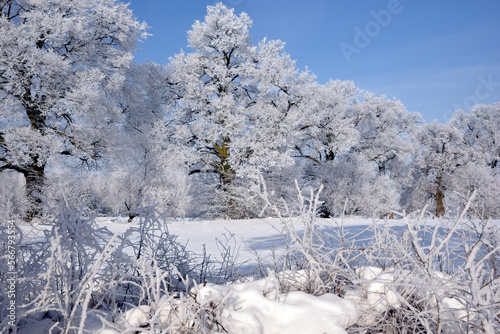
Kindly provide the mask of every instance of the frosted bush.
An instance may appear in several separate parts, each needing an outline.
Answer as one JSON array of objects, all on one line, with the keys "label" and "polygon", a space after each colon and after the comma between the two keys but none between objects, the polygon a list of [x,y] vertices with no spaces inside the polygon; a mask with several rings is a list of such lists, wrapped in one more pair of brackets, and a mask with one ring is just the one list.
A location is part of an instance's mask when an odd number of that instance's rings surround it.
[{"label": "frosted bush", "polygon": [[[266,198],[267,187],[261,184],[261,198],[280,219],[284,248],[275,254],[271,262],[260,262],[260,273],[242,277],[230,244],[232,237],[220,241],[221,259],[216,261],[208,255],[193,254],[168,231],[166,217],[152,206],[140,206],[135,224],[124,235],[114,237],[105,229],[100,228],[86,213],[85,203],[77,209],[63,208],[52,213],[51,229],[31,240],[21,234],[18,246],[20,250],[18,294],[19,298],[19,331],[29,333],[39,326],[52,327],[54,331],[69,333],[222,333],[270,333],[287,331],[297,333],[413,333],[438,332],[442,333],[471,332],[495,333],[499,329],[500,259],[500,243],[498,227],[491,222],[462,220],[475,200],[470,198],[457,220],[426,222],[426,209],[414,220],[406,217],[397,225],[375,223],[356,235],[348,235],[340,219],[337,229],[326,230],[317,217],[322,189],[306,196],[296,183],[298,212],[283,212]],[[2,330],[8,327],[1,322]]]},{"label": "frosted bush", "polygon": [[375,170],[364,161],[362,157],[353,155],[348,158],[336,160],[330,163],[324,163],[318,167],[317,176],[324,188],[322,198],[328,211],[334,216],[349,215],[359,215],[374,216],[386,215],[399,208],[399,187],[395,182],[386,176],[378,176]]}]

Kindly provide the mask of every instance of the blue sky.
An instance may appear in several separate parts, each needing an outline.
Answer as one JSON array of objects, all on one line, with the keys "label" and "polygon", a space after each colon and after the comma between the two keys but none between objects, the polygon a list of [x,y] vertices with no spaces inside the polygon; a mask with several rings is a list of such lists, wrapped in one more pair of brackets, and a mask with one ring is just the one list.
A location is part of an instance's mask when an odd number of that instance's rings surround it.
[{"label": "blue sky", "polygon": [[[246,12],[254,22],[251,31],[254,45],[263,38],[283,40],[286,44],[286,50],[302,70],[307,66],[317,77],[322,84],[330,79],[351,80],[362,89],[400,99],[408,110],[420,112],[428,122],[434,119],[444,122],[448,120],[452,111],[459,108],[467,108],[476,103],[490,103],[500,102],[500,0],[467,1],[463,0],[365,0],[361,1],[305,0],[224,0],[224,5],[235,9],[236,13]],[[187,53],[187,32],[195,20],[203,20],[206,13],[206,7],[219,1],[187,0],[129,0],[131,8],[138,19],[149,23],[151,36],[141,44],[136,54],[136,61],[142,62],[147,59],[160,64],[167,64],[169,58],[179,52],[182,47]]]}]

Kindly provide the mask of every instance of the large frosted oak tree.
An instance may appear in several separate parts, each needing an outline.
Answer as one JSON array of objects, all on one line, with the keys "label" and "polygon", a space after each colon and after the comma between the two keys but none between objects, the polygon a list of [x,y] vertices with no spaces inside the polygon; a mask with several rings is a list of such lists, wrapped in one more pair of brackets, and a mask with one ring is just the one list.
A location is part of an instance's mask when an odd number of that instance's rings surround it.
[{"label": "large frosted oak tree", "polygon": [[436,216],[440,217],[444,215],[445,211],[444,199],[450,178],[457,170],[460,167],[468,163],[471,159],[471,151],[464,144],[462,132],[450,124],[441,124],[436,122],[432,122],[421,128],[418,135],[418,141],[420,148],[415,158],[416,165],[420,167],[421,177],[417,181],[417,187],[428,187],[428,194],[435,198],[436,210]]},{"label": "large frosted oak tree", "polygon": [[0,170],[14,170],[24,174],[26,181],[27,194],[32,204],[31,215],[38,213],[38,194],[42,190],[46,167],[51,156],[59,154],[75,157],[86,163],[95,162],[103,155],[107,147],[106,140],[113,131],[113,126],[120,118],[120,111],[112,97],[123,81],[123,73],[130,65],[134,46],[138,38],[145,37],[146,25],[137,21],[125,4],[114,0],[56,0],[52,1],[38,0],[0,0]]},{"label": "large frosted oak tree", "polygon": [[224,196],[217,205],[226,216],[235,216],[238,209],[234,199],[235,180],[240,175],[254,175],[261,170],[292,163],[290,150],[292,146],[290,139],[296,126],[301,103],[300,87],[312,78],[306,73],[299,73],[294,63],[284,51],[284,42],[263,40],[256,46],[252,45],[249,32],[252,22],[245,13],[238,15],[221,4],[207,7],[207,14],[204,22],[196,21],[187,36],[192,53],[181,53],[171,60],[170,68],[179,97],[172,108],[172,118],[167,121],[175,131],[170,139],[180,147],[187,147],[185,157],[190,167],[190,173],[209,173],[216,176],[213,186]]}]

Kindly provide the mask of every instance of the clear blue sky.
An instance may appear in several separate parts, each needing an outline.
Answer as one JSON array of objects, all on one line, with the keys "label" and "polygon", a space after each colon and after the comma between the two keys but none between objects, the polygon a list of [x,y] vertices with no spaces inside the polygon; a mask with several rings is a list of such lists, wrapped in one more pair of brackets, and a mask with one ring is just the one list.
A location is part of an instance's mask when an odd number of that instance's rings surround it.
[{"label": "clear blue sky", "polygon": [[[351,80],[362,89],[400,99],[409,111],[419,111],[428,122],[436,118],[442,122],[448,121],[451,111],[461,107],[467,109],[476,102],[490,104],[500,101],[500,0],[479,0],[475,1],[457,0],[356,0],[224,0],[224,4],[239,13],[246,12],[254,22],[251,31],[254,45],[263,38],[283,40],[286,44],[286,50],[302,70],[307,66],[317,77],[322,84],[330,79]],[[152,28],[148,31],[153,35],[141,43],[135,59],[140,63],[147,59],[160,64],[168,64],[168,58],[179,52],[182,47],[187,53],[187,32],[195,20],[203,20],[206,13],[206,7],[219,1],[187,0],[129,0],[131,8],[140,21],[146,21]]]}]

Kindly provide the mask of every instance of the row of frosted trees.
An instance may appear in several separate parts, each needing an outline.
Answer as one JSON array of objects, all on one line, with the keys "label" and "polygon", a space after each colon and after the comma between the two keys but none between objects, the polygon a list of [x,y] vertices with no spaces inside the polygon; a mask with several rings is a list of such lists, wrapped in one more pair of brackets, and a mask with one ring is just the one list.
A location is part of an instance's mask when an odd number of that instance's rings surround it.
[{"label": "row of frosted trees", "polygon": [[5,51],[0,56],[0,176],[3,185],[2,208],[7,214],[31,218],[43,214],[43,203],[87,201],[89,208],[108,214],[133,213],[142,201],[154,203],[174,216],[223,217],[253,217],[264,213],[261,197],[264,188],[269,197],[293,211],[295,198],[295,179],[301,188],[323,188],[321,214],[325,216],[354,215],[383,216],[398,212],[421,209],[428,203],[436,215],[453,214],[473,190],[479,191],[474,211],[483,216],[499,215],[500,177],[498,162],[500,158],[500,105],[477,105],[468,113],[457,111],[447,124],[424,122],[419,114],[408,112],[399,101],[361,91],[352,82],[335,80],[321,85],[310,72],[300,72],[284,49],[284,42],[263,40],[254,46],[249,31],[253,21],[244,13],[237,15],[222,4],[208,6],[204,22],[196,21],[188,33],[189,52],[180,52],[165,65],[133,63],[132,54],[137,38],[146,38],[146,25],[136,21],[127,6],[114,0],[101,1],[79,0],[54,2],[24,1],[5,1],[0,9],[1,49]]}]

